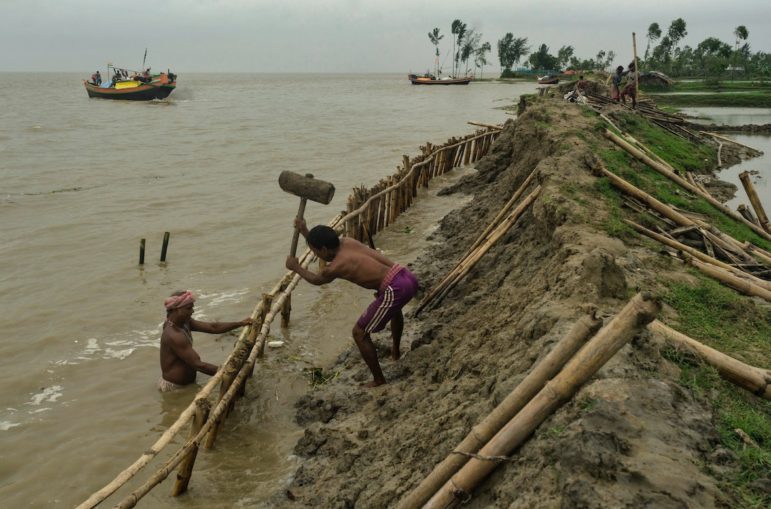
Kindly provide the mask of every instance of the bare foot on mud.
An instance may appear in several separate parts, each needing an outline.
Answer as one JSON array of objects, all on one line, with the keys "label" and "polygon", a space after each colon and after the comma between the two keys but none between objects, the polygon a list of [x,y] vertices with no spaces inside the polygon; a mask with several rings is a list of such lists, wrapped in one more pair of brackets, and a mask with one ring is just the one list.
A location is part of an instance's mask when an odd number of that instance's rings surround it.
[{"label": "bare foot on mud", "polygon": [[362,387],[368,388],[372,388],[384,385],[387,383],[384,379],[383,381],[372,381],[365,384],[362,384]]}]

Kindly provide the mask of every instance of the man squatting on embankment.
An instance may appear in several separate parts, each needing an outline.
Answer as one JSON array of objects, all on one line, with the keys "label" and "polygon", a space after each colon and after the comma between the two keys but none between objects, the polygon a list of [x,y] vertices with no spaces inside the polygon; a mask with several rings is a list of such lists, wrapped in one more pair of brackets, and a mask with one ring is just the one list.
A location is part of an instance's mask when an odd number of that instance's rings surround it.
[{"label": "man squatting on embankment", "polygon": [[164,301],[167,314],[163,327],[160,348],[160,360],[162,375],[158,382],[158,389],[162,392],[172,391],[195,382],[197,370],[209,375],[214,375],[219,367],[203,361],[193,347],[192,331],[203,332],[211,334],[221,334],[243,326],[252,325],[252,318],[247,318],[238,322],[205,322],[191,319],[194,309],[195,296],[189,291],[177,291]]},{"label": "man squatting on embankment", "polygon": [[375,299],[358,319],[352,330],[353,338],[363,358],[375,378],[366,387],[375,387],[386,383],[377,356],[377,352],[369,333],[382,331],[390,320],[393,343],[392,358],[397,361],[400,357],[400,344],[404,321],[402,309],[414,296],[418,288],[418,281],[408,269],[391,261],[377,251],[366,246],[354,239],[346,238],[340,239],[335,231],[328,226],[318,225],[309,231],[304,220],[296,218],[294,224],[306,240],[309,247],[313,253],[328,264],[317,273],[304,269],[297,258],[292,256],[287,257],[286,267],[300,275],[305,280],[314,285],[322,285],[339,278],[347,280],[367,289],[376,290]]}]

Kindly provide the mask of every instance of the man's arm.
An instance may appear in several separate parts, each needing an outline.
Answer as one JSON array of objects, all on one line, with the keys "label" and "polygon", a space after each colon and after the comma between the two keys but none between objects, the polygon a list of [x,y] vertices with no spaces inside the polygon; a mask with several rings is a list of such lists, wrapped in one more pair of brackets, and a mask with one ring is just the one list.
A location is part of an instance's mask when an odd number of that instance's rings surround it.
[{"label": "man's arm", "polygon": [[247,318],[237,322],[207,322],[190,319],[190,326],[192,331],[202,332],[212,334],[219,334],[231,331],[237,328],[253,324],[251,318]]},{"label": "man's arm", "polygon": [[305,220],[299,217],[295,217],[294,221],[294,225],[297,230],[298,228],[298,230],[303,237],[307,239],[307,236],[309,232],[307,225]]},{"label": "man's arm", "polygon": [[217,372],[218,366],[202,361],[199,355],[193,348],[189,341],[183,334],[176,332],[169,333],[170,345],[175,354],[187,365],[201,372],[211,376]]},{"label": "man's arm", "polygon": [[307,269],[303,268],[296,257],[288,256],[286,260],[286,268],[295,272],[308,282],[314,285],[318,286],[329,283],[337,277],[330,272],[331,271],[325,269],[318,273],[315,273]]}]

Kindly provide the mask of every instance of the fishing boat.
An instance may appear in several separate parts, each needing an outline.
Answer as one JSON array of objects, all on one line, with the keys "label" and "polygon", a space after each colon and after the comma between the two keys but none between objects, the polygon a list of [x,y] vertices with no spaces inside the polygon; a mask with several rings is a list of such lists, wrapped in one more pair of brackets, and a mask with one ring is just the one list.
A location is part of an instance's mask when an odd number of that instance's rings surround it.
[{"label": "fishing boat", "polygon": [[413,74],[408,74],[409,79],[413,85],[468,85],[474,78],[470,76],[462,78],[453,78],[449,77],[441,78],[437,78],[432,75],[426,75],[420,76]]},{"label": "fishing boat", "polygon": [[[142,72],[130,71],[108,65],[108,79],[103,82],[85,80],[83,82],[89,97],[120,100],[146,101],[156,99],[163,99],[169,96],[176,86],[177,76],[171,72],[155,74],[150,74],[148,69]],[[109,78],[111,69],[114,77]]]},{"label": "fishing boat", "polygon": [[536,83],[544,85],[551,84],[558,84],[559,82],[559,77],[556,75],[545,75],[547,76],[539,77]]}]

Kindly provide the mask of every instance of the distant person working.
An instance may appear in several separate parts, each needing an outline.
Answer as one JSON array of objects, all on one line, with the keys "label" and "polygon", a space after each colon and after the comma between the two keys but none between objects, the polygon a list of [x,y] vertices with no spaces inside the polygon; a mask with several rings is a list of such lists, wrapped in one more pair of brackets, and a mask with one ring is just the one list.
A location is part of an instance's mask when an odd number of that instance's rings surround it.
[{"label": "distant person working", "polygon": [[252,318],[247,318],[238,322],[205,322],[191,319],[194,309],[195,296],[189,291],[177,291],[164,301],[167,316],[163,326],[160,349],[160,360],[162,375],[158,383],[158,389],[162,392],[167,392],[175,390],[195,382],[198,371],[211,376],[217,372],[217,366],[201,360],[197,352],[193,348],[192,331],[214,334],[221,334],[243,326],[252,325]]},{"label": "distant person working", "polygon": [[315,273],[303,268],[296,257],[288,256],[286,262],[286,267],[300,275],[305,280],[314,285],[323,285],[338,278],[350,281],[364,288],[376,291],[376,298],[359,318],[353,328],[352,333],[355,342],[374,379],[366,387],[375,387],[386,383],[377,356],[377,352],[369,334],[385,329],[386,324],[390,321],[393,344],[392,358],[397,361],[400,357],[400,344],[404,321],[402,309],[414,296],[418,288],[418,281],[408,269],[391,261],[377,251],[368,247],[353,239],[345,238],[340,239],[335,231],[327,226],[319,225],[308,231],[305,221],[297,218],[294,225],[306,239],[311,251],[317,256],[328,263],[320,272]]}]

